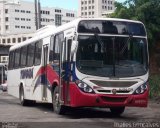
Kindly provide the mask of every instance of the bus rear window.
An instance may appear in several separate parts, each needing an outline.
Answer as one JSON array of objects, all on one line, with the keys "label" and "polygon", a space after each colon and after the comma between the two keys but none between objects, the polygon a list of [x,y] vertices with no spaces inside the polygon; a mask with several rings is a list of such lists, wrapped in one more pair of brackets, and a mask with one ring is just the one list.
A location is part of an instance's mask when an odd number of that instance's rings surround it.
[{"label": "bus rear window", "polygon": [[79,23],[78,30],[79,33],[90,33],[107,34],[111,34],[128,35],[143,36],[147,36],[146,35],[145,29],[143,25],[144,24],[131,22],[121,21],[116,21],[98,20],[94,21],[88,20],[84,20]]}]

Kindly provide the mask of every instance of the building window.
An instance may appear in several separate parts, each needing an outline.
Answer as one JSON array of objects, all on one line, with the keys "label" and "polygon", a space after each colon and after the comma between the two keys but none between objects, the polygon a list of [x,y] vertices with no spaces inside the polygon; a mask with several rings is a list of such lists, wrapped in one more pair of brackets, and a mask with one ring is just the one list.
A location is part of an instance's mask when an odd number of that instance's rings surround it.
[{"label": "building window", "polygon": [[7,38],[7,43],[11,43],[9,38],[8,40]]},{"label": "building window", "polygon": [[7,14],[8,13],[8,9],[5,9],[5,13]]},{"label": "building window", "polygon": [[7,31],[9,28],[9,26],[7,25],[5,27]]},{"label": "building window", "polygon": [[16,39],[14,37],[12,40],[12,43],[16,43]]},{"label": "building window", "polygon": [[58,14],[55,14],[55,24],[56,26],[60,26],[62,23],[62,16]]},{"label": "building window", "polygon": [[4,39],[2,39],[2,43],[5,44],[6,42],[6,40]]},{"label": "building window", "polygon": [[26,19],[27,21],[31,21],[31,19]]},{"label": "building window", "polygon": [[22,29],[25,29],[25,26],[21,26]]},{"label": "building window", "polygon": [[29,26],[27,26],[27,29],[31,29],[31,27]]},{"label": "building window", "polygon": [[9,18],[7,17],[5,17],[5,21],[8,22],[9,20]]},{"label": "building window", "polygon": [[2,57],[2,60],[5,61],[6,61],[7,58],[6,57]]},{"label": "building window", "polygon": [[19,28],[21,27],[16,25],[15,28]]},{"label": "building window", "polygon": [[54,19],[50,19],[50,22],[54,22]]},{"label": "building window", "polygon": [[76,16],[72,13],[66,13],[66,16],[69,17],[73,17]]},{"label": "building window", "polygon": [[55,12],[61,13],[61,10],[57,9],[55,9]]},{"label": "building window", "polygon": [[25,18],[21,18],[21,21],[25,21]]},{"label": "building window", "polygon": [[26,11],[26,13],[31,13],[31,11]]},{"label": "building window", "polygon": [[21,10],[22,13],[25,13],[25,10]]},{"label": "building window", "polygon": [[15,12],[19,12],[19,10],[15,9]]},{"label": "building window", "polygon": [[21,41],[21,38],[18,38],[18,43],[22,42]]},{"label": "building window", "polygon": [[15,18],[15,20],[19,20],[19,18]]},{"label": "building window", "polygon": [[23,41],[27,40],[26,39],[26,37],[23,37]]}]

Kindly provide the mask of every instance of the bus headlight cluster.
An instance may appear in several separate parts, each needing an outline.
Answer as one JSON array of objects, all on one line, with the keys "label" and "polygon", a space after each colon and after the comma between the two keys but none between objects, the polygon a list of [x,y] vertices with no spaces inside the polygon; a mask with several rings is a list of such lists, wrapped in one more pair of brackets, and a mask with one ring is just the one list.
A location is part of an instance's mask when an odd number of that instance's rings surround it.
[{"label": "bus headlight cluster", "polygon": [[140,86],[135,90],[134,94],[143,94],[147,89],[148,88],[147,83],[144,83],[144,84]]},{"label": "bus headlight cluster", "polygon": [[77,83],[77,84],[81,91],[85,92],[86,93],[94,93],[93,89],[85,83],[84,82],[81,82]]}]

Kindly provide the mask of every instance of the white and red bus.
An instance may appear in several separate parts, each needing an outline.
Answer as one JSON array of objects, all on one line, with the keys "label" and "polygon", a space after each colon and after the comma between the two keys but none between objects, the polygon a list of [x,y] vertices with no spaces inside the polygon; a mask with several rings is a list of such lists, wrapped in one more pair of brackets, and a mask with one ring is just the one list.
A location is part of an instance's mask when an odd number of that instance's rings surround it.
[{"label": "white and red bus", "polygon": [[53,104],[54,111],[59,114],[63,114],[66,110],[67,107],[103,107],[110,108],[111,112],[118,115],[124,112],[125,107],[147,107],[149,87],[148,82],[148,48],[146,31],[143,23],[136,21],[120,19],[105,18],[97,19],[82,19],[80,18],[56,28],[51,26],[38,31],[34,37],[10,48],[8,72],[8,93],[20,98],[21,105],[28,105],[29,101],[35,101]]}]

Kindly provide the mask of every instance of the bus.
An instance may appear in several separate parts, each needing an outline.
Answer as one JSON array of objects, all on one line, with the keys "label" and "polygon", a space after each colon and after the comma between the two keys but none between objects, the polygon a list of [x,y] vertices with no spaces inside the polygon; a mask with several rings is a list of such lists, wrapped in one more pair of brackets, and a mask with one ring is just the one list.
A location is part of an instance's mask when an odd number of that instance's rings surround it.
[{"label": "bus", "polygon": [[148,60],[149,62],[148,51],[147,36],[144,24],[138,21],[112,18],[79,18],[75,20],[58,27],[51,26],[40,29],[33,38],[30,39],[11,47],[9,54],[8,77],[8,93],[20,99],[20,103],[24,106],[32,102],[52,103],[54,111],[58,114],[64,114],[67,110],[68,107],[102,107],[109,108],[112,113],[119,115],[123,113],[126,107],[147,107],[149,90],[148,79],[149,74],[148,67]]}]

